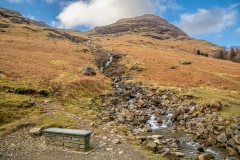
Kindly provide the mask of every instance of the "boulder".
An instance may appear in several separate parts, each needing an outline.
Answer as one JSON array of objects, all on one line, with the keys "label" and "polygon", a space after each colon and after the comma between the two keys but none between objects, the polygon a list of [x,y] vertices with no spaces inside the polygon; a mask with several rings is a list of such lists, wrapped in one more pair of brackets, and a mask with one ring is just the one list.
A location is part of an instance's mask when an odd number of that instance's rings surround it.
[{"label": "boulder", "polygon": [[217,111],[221,110],[222,106],[221,102],[216,101],[214,102],[210,105],[210,107],[211,111],[215,112],[219,112]]},{"label": "boulder", "polygon": [[223,134],[220,134],[217,138],[218,141],[222,143],[226,142],[227,141],[227,137],[225,133],[221,133]]},{"label": "boulder", "polygon": [[79,72],[82,74],[88,76],[95,76],[96,74],[95,70],[91,67],[89,66],[88,66],[84,68]]},{"label": "boulder", "polygon": [[120,144],[122,142],[118,139],[115,139],[111,142],[114,144]]},{"label": "boulder", "polygon": [[159,139],[163,138],[163,135],[152,135],[152,138],[155,139]]},{"label": "boulder", "polygon": [[233,156],[236,155],[237,152],[232,148],[230,147],[226,147],[226,149],[229,154],[229,155]]},{"label": "boulder", "polygon": [[152,132],[152,130],[150,124],[146,123],[148,124],[145,124],[143,130],[144,128],[144,132]]},{"label": "boulder", "polygon": [[214,155],[213,157],[212,153],[203,153],[199,155],[198,160],[209,160],[214,159]]},{"label": "boulder", "polygon": [[196,145],[195,147],[195,151],[196,150],[200,152],[204,152],[204,150],[202,146],[200,145]]},{"label": "boulder", "polygon": [[178,158],[177,154],[173,152],[168,151],[162,154],[163,159],[164,158],[167,158],[169,160],[178,160]]},{"label": "boulder", "polygon": [[179,152],[175,152],[175,154],[179,157],[184,157],[186,155],[183,153]]},{"label": "boulder", "polygon": [[155,152],[157,148],[157,144],[153,142],[148,142],[146,145],[148,149],[149,149],[154,152]]},{"label": "boulder", "polygon": [[240,134],[238,134],[234,136],[234,139],[236,143],[240,144]]}]

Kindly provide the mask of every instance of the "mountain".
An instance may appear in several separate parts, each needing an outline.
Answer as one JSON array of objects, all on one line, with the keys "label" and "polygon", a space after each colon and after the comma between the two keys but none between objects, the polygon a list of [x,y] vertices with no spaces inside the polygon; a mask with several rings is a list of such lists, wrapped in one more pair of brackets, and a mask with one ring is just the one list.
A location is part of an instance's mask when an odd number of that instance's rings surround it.
[{"label": "mountain", "polygon": [[169,23],[161,17],[149,14],[132,18],[121,19],[119,20],[115,23],[105,26],[100,27],[96,27],[92,32],[92,34],[110,35],[111,34],[139,34],[145,36],[149,36],[153,38],[162,39],[167,39],[171,37],[178,37],[180,36],[189,37],[189,36],[177,27]]},{"label": "mountain", "polygon": [[[149,111],[166,116],[181,107],[192,106],[188,109],[195,112],[188,116],[188,120],[192,122],[191,118],[200,117],[204,118],[213,113],[217,116],[222,113],[227,117],[231,114],[240,116],[240,109],[231,105],[233,104],[240,105],[239,95],[240,91],[240,79],[239,64],[228,61],[220,60],[210,57],[223,48],[206,41],[193,38],[162,18],[152,15],[147,15],[119,20],[115,23],[105,26],[98,27],[88,32],[81,32],[74,30],[43,27],[44,23],[31,22],[19,13],[8,9],[0,8],[0,114],[0,145],[12,143],[2,135],[14,132],[24,127],[31,127],[46,128],[50,126],[65,128],[80,128],[94,131],[100,138],[98,142],[103,140],[101,136],[113,137],[108,134],[108,126],[111,132],[124,135],[132,132],[136,127],[140,128],[145,126],[144,121],[147,117]],[[213,100],[220,101],[225,106],[222,111],[210,112],[209,105],[203,106],[198,104],[205,103],[211,104]],[[0,155],[5,159],[9,158],[8,153],[26,158],[21,154],[26,151],[20,147],[22,152],[15,153],[15,148],[23,144],[14,146],[5,145],[10,148],[6,153],[1,151]],[[88,68],[95,69],[96,76],[84,76],[81,71]],[[15,137],[29,137],[28,128],[24,131],[28,135],[10,136],[15,145]],[[122,123],[122,119],[130,121],[132,117],[139,117],[126,125]],[[208,57],[195,54],[198,49],[203,53],[208,53]],[[234,121],[226,119],[226,126]],[[157,111],[153,106],[159,106],[161,110]],[[185,114],[190,114],[187,110],[183,109]],[[106,126],[106,122],[115,122]],[[128,125],[134,125],[129,130]],[[213,121],[218,119],[211,117]],[[32,152],[26,152],[31,156]],[[107,128],[105,131],[100,128]]]}]

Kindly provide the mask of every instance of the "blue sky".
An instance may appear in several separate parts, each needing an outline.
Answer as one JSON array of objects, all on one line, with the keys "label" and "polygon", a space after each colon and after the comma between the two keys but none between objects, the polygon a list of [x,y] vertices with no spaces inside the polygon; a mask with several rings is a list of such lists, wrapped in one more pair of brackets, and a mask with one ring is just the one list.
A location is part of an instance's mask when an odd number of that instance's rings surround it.
[{"label": "blue sky", "polygon": [[199,1],[187,0],[0,0],[0,7],[2,7],[18,11],[26,17],[45,22],[51,26],[65,28],[73,28],[85,31],[93,28],[99,26],[107,25],[113,23],[122,18],[128,18],[138,16],[145,14],[154,14],[162,17],[171,23],[177,26],[192,37],[206,40],[218,45],[224,45],[228,47],[232,45],[236,45],[240,46],[240,0],[203,0]]}]

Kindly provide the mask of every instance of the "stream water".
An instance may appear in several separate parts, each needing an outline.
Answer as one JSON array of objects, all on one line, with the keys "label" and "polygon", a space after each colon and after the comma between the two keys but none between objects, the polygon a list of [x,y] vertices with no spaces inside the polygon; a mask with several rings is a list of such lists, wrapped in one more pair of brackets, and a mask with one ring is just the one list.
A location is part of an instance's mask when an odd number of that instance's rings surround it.
[{"label": "stream water", "polygon": [[[197,159],[198,155],[202,153],[198,152],[195,148],[200,145],[198,142],[192,142],[190,136],[185,133],[182,131],[174,131],[171,129],[173,126],[171,119],[173,115],[172,113],[168,113],[163,117],[162,118],[162,123],[160,124],[158,123],[154,114],[152,111],[145,111],[149,113],[149,118],[147,122],[151,126],[152,132],[145,132],[142,134],[147,136],[152,135],[163,135],[163,137],[162,141],[165,141],[171,139],[178,139],[180,142],[180,146],[177,152],[181,152],[185,155],[184,157],[179,159],[188,159],[193,160]],[[213,154],[215,158],[215,160],[236,160],[239,158],[232,157],[228,157],[228,154],[226,150],[227,149],[215,147],[207,147],[209,148],[204,148],[205,152],[209,152]],[[117,91],[118,93],[122,93],[126,92],[125,88],[120,85],[119,83],[121,80],[115,77],[114,82],[113,89]],[[130,105],[135,103],[137,98],[141,96],[141,93],[136,93],[135,97],[127,101],[127,104]],[[99,69],[103,72],[105,67],[109,65],[113,60],[113,56],[111,56],[108,52],[109,59],[104,67]],[[163,95],[162,99],[165,100],[166,96],[164,97]]]},{"label": "stream water", "polygon": [[[195,148],[200,145],[198,142],[192,142],[189,136],[184,133],[183,131],[171,132],[173,131],[168,128],[172,125],[170,118],[172,115],[170,112],[167,116],[167,118],[159,125],[156,120],[154,115],[151,115],[148,121],[146,122],[149,123],[151,125],[151,129],[154,131],[151,133],[147,133],[147,135],[151,134],[152,135],[156,135],[156,134],[160,135],[164,135],[163,140],[175,138],[180,140],[181,144],[180,142],[181,146],[179,152],[184,153],[185,157],[183,158],[187,158],[193,160],[194,160],[198,157],[199,153]],[[205,152],[209,152],[213,154],[215,158],[215,160],[237,160],[237,158],[233,157],[228,157],[228,154],[226,150],[227,149],[215,147],[209,147],[205,149]]]},{"label": "stream water", "polygon": [[107,66],[113,61],[113,57],[109,52],[108,54],[109,58],[105,65],[100,67],[100,71],[103,72],[106,66]]}]

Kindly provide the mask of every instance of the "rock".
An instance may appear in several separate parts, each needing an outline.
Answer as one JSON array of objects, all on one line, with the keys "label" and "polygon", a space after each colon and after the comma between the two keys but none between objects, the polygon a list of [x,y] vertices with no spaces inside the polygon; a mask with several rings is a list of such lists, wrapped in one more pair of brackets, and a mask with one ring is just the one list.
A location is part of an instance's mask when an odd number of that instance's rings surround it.
[{"label": "rock", "polygon": [[161,144],[161,141],[159,139],[155,139],[157,140],[154,140],[154,144],[155,143],[159,145]]},{"label": "rock", "polygon": [[101,138],[104,140],[109,139],[107,138],[109,137],[105,136]]},{"label": "rock", "polygon": [[221,133],[223,134],[220,134],[217,138],[218,141],[222,143],[226,142],[227,141],[227,137],[225,133]]},{"label": "rock", "polygon": [[226,143],[228,144],[226,145],[233,147],[237,146],[237,145],[233,139],[231,138],[229,139],[228,139]]},{"label": "rock", "polygon": [[152,142],[148,142],[146,146],[151,150],[154,152],[156,151],[157,147],[156,143]]},{"label": "rock", "polygon": [[152,132],[152,130],[150,124],[146,123],[148,124],[145,124],[143,130],[144,128],[144,132]]},{"label": "rock", "polygon": [[204,150],[202,146],[200,145],[196,145],[195,149],[200,152],[204,152]]},{"label": "rock", "polygon": [[178,160],[178,158],[177,154],[169,151],[168,151],[162,154],[163,159],[164,158],[167,158],[169,160]]},{"label": "rock", "polygon": [[213,132],[214,132],[214,126],[212,125],[208,125],[210,126],[207,126],[208,131]]},{"label": "rock", "polygon": [[236,143],[240,144],[240,134],[238,134],[234,136],[234,139]]},{"label": "rock", "polygon": [[178,148],[180,146],[176,143],[173,143],[168,146],[171,148]]},{"label": "rock", "polygon": [[236,147],[239,153],[240,153],[240,145],[239,145]]},{"label": "rock", "polygon": [[144,140],[142,141],[146,140],[146,136],[136,136],[136,139],[139,140]]},{"label": "rock", "polygon": [[216,101],[210,105],[210,107],[211,111],[215,112],[219,112],[217,111],[221,110],[222,106],[221,102]]},{"label": "rock", "polygon": [[177,109],[179,109],[179,111],[183,114],[188,112],[189,110],[190,109],[184,106],[181,106]]},{"label": "rock", "polygon": [[159,139],[163,138],[163,135],[152,135],[152,138],[155,139]]},{"label": "rock", "polygon": [[209,138],[208,141],[211,145],[216,145],[217,141],[215,138]]},{"label": "rock", "polygon": [[44,103],[48,103],[53,101],[52,100],[44,100]]},{"label": "rock", "polygon": [[88,66],[84,68],[79,72],[82,74],[88,76],[95,76],[96,74],[95,70],[91,67],[89,66]]},{"label": "rock", "polygon": [[179,157],[184,157],[185,156],[184,153],[179,152],[175,152],[175,154]]},{"label": "rock", "polygon": [[115,139],[111,142],[114,144],[120,144],[121,143],[119,139]]},{"label": "rock", "polygon": [[230,147],[226,147],[226,149],[230,156],[232,156],[236,155],[237,152],[232,148]]},{"label": "rock", "polygon": [[29,134],[32,136],[40,136],[41,134],[41,130],[43,129],[39,128],[32,128],[31,130],[30,128]]},{"label": "rock", "polygon": [[214,155],[213,157],[212,153],[203,153],[199,155],[198,160],[209,160],[214,159]]},{"label": "rock", "polygon": [[119,154],[123,154],[124,152],[123,151],[119,151]]},{"label": "rock", "polygon": [[114,149],[110,148],[106,148],[106,151],[112,151]]}]

